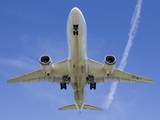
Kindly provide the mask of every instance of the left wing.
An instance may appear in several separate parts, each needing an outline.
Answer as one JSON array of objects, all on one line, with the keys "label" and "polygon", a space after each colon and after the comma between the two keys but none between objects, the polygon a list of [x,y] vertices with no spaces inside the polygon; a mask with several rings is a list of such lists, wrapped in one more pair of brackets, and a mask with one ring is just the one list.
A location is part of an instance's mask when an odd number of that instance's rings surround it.
[{"label": "left wing", "polygon": [[[9,79],[6,83],[24,82],[25,83],[34,82],[38,82],[36,83],[44,81],[52,82],[61,83],[62,81],[63,74],[64,75],[69,75],[68,66],[68,59],[66,59],[64,60],[54,64],[52,64],[52,70],[50,74],[51,75],[47,75],[43,73],[41,69],[27,74],[11,79]],[[64,81],[68,84],[69,84],[69,81]]]},{"label": "left wing", "polygon": [[[93,75],[94,77],[94,82],[99,83],[112,81],[123,82],[128,82],[133,83],[138,82],[153,83],[155,83],[152,80],[142,77],[136,75],[121,71],[117,69],[115,69],[113,73],[108,76],[105,72],[104,67],[104,65],[95,61],[88,59],[88,73],[89,75]],[[90,81],[87,82],[90,83]]]}]

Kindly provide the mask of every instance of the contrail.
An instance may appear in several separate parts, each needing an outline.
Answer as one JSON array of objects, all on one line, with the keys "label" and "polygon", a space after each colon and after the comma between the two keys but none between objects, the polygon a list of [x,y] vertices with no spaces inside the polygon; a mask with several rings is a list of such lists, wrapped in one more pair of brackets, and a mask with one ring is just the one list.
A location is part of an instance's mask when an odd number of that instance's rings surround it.
[{"label": "contrail", "polygon": [[[122,59],[118,68],[118,69],[123,71],[127,63],[127,59],[132,45],[133,44],[133,40],[136,34],[137,30],[140,17],[141,10],[142,0],[138,0],[137,4],[135,8],[134,13],[131,20],[131,28],[129,34],[128,33],[129,37],[128,42],[125,49]],[[114,97],[113,95],[115,94],[117,87],[118,82],[114,82],[114,84],[113,82],[110,88],[110,91],[108,95],[104,104],[104,106],[107,110],[109,108],[111,103],[113,102],[111,101],[115,98]]]}]

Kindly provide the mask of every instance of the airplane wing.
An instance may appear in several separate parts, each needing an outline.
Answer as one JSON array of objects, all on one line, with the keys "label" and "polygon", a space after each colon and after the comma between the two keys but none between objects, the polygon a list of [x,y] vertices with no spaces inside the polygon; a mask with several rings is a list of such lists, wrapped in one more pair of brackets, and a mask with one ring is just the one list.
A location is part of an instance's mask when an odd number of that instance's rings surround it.
[{"label": "airplane wing", "polygon": [[[124,82],[128,82],[133,83],[138,82],[153,83],[155,83],[152,80],[142,77],[136,75],[121,71],[117,69],[115,69],[113,73],[108,76],[105,72],[104,69],[103,64],[97,62],[90,59],[88,59],[88,73],[89,75],[93,75],[94,77],[94,82],[99,83],[112,81],[121,82],[119,83]],[[91,81],[88,81],[88,83],[89,85]]]},{"label": "airplane wing", "polygon": [[[52,68],[53,68],[49,76],[43,73],[41,69],[27,74],[11,79],[9,79],[6,83],[24,82],[25,83],[34,82],[38,82],[36,83],[46,81],[50,82],[61,83],[62,81],[63,74],[64,75],[69,75],[68,66],[68,59],[66,59],[64,60],[54,64],[52,64]],[[69,81],[66,81],[67,84],[69,84]]]}]

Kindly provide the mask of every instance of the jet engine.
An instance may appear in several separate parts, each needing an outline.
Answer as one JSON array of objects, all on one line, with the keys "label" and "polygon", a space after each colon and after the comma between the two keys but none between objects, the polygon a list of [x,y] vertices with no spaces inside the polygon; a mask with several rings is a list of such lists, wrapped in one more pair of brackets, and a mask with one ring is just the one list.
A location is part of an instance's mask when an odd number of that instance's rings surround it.
[{"label": "jet engine", "polygon": [[47,55],[44,55],[39,58],[41,59],[39,59],[42,70],[45,74],[49,75],[52,69],[52,62],[51,58]]},{"label": "jet engine", "polygon": [[115,68],[116,58],[112,55],[107,55],[104,59],[104,69],[105,71],[108,75],[113,73],[113,72]]}]

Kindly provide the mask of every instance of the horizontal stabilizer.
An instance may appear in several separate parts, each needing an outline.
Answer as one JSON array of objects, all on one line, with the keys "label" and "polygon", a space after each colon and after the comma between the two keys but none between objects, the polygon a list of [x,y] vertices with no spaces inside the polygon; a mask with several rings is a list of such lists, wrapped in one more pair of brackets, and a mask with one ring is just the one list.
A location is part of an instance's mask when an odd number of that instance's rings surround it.
[{"label": "horizontal stabilizer", "polygon": [[85,104],[84,105],[83,109],[92,110],[102,110],[102,109],[97,107]]},{"label": "horizontal stabilizer", "polygon": [[76,105],[75,104],[71,104],[73,105],[69,105],[64,107],[59,108],[58,110],[66,110],[77,109]]}]

